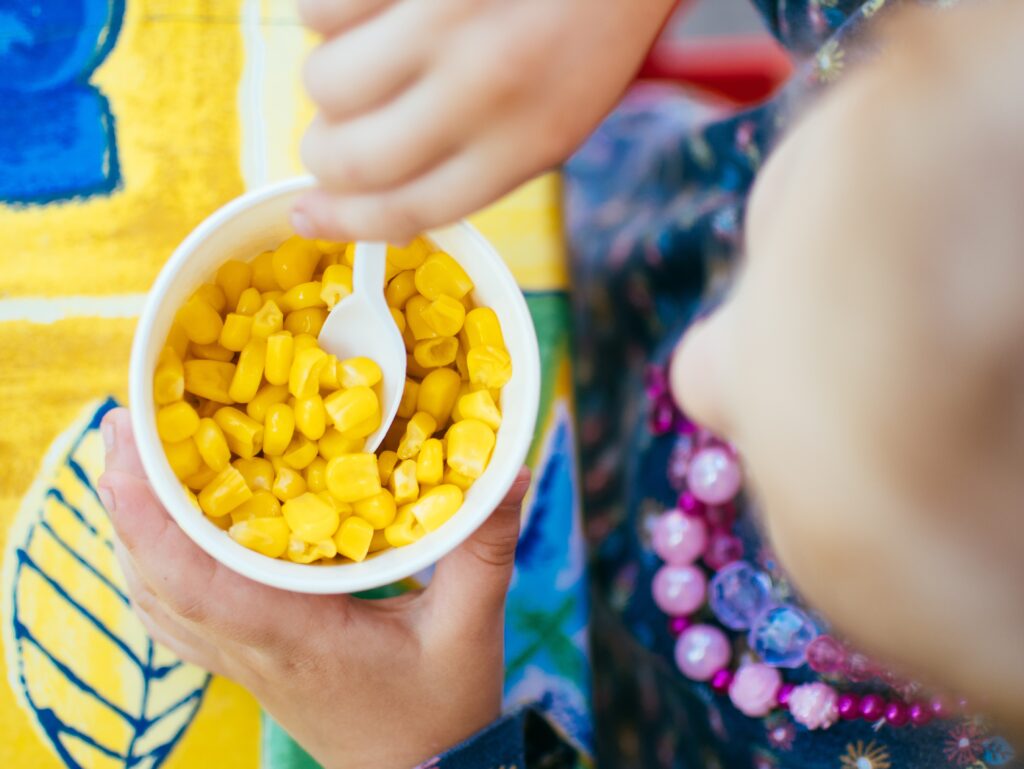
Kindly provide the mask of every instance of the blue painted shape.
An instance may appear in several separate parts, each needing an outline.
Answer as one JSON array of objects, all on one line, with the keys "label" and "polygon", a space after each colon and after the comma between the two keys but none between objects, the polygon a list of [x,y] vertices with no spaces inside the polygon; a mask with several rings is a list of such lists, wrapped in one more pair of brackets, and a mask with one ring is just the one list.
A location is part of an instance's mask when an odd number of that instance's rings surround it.
[{"label": "blue painted shape", "polygon": [[[131,608],[123,589],[104,575],[104,569],[61,538],[47,517],[46,500],[53,500],[82,524],[78,529],[82,536],[94,538],[102,545],[101,552],[110,552],[109,540],[87,514],[70,504],[61,488],[51,487],[42,496],[38,518],[31,523],[21,541],[12,543],[16,564],[12,583],[11,626],[17,662],[17,682],[30,711],[55,752],[68,769],[89,769],[78,761],[68,747],[68,741],[78,741],[129,769],[137,766],[160,767],[189,726],[201,704],[211,676],[198,671],[182,680],[169,680],[184,664],[177,660],[159,665],[155,644],[148,638],[140,645],[137,639],[122,639],[86,602],[111,596],[129,612]],[[120,651],[124,665],[141,679],[138,701],[126,705],[88,681],[89,674],[77,668],[73,654],[69,659],[68,648],[55,650],[47,646],[46,636],[54,637],[53,628],[39,627],[41,614],[24,612],[23,602],[29,594],[22,582],[29,576],[53,596],[47,604],[58,616],[77,617],[94,629],[96,638]],[[124,722],[131,737],[126,745],[108,745],[69,721],[75,713],[62,713],[37,701],[32,692],[46,691],[46,682],[28,680],[23,662],[29,653],[45,657],[55,675],[59,676],[96,705]],[[57,573],[31,554],[34,542],[45,537],[95,579],[85,601],[76,598],[70,585],[63,582],[68,575]],[[94,508],[99,504],[93,480],[76,458],[84,441],[98,430],[103,415],[118,405],[110,398],[92,414],[81,434],[77,436],[61,464],[88,493],[85,497]],[[161,727],[171,726],[171,733],[142,748],[137,747]],[[149,714],[157,702],[166,702],[157,713]]]},{"label": "blue painted shape", "polygon": [[0,0],[0,201],[12,203],[45,203],[113,192],[120,180],[113,116],[106,98],[87,81],[113,48],[123,22],[125,0]]}]

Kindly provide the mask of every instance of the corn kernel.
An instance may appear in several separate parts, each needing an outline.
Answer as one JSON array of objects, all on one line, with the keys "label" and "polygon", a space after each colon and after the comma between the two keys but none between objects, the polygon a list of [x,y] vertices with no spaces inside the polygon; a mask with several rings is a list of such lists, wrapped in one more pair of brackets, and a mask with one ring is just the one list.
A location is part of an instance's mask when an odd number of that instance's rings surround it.
[{"label": "corn kernel", "polygon": [[287,558],[293,562],[303,564],[309,564],[321,559],[333,559],[337,554],[337,549],[333,539],[328,539],[315,543],[305,543],[293,536],[289,541],[288,548],[286,552]]},{"label": "corn kernel", "polygon": [[267,347],[265,369],[265,376],[268,383],[275,385],[284,385],[288,383],[294,355],[294,339],[291,333],[287,331],[278,331],[267,337]]},{"label": "corn kernel", "polygon": [[419,394],[421,388],[421,384],[411,379],[406,379],[405,386],[402,393],[399,407],[397,411],[397,417],[404,419],[409,419],[416,413]]},{"label": "corn kernel", "polygon": [[205,300],[197,296],[192,296],[177,313],[176,320],[184,330],[190,341],[200,344],[210,344],[218,340],[222,325],[221,315]]},{"label": "corn kernel", "polygon": [[441,337],[454,337],[462,329],[466,315],[466,310],[462,303],[446,295],[442,295],[432,302],[421,311],[421,315],[425,323]]},{"label": "corn kernel", "polygon": [[288,526],[283,517],[263,517],[237,522],[228,530],[229,536],[244,547],[272,558],[277,558],[283,555],[287,549],[290,533]]},{"label": "corn kernel", "polygon": [[386,303],[392,308],[401,310],[405,305],[407,301],[417,293],[415,282],[415,271],[411,269],[399,273],[390,281],[385,292]]},{"label": "corn kernel", "polygon": [[324,307],[325,303],[321,296],[322,283],[318,281],[311,281],[296,285],[286,291],[280,299],[279,305],[283,312],[288,313],[303,309]]},{"label": "corn kernel", "polygon": [[422,366],[416,359],[414,355],[410,354],[407,357],[407,374],[412,377],[423,379],[434,369]]},{"label": "corn kernel", "polygon": [[246,412],[249,417],[261,423],[265,422],[267,411],[271,405],[287,402],[289,395],[286,385],[278,385],[266,384],[258,391],[256,395],[246,406]]},{"label": "corn kernel", "polygon": [[459,411],[461,419],[474,419],[482,422],[495,432],[499,428],[502,420],[501,414],[488,390],[477,390],[461,396],[458,402]]},{"label": "corn kernel", "polygon": [[173,349],[178,358],[183,360],[188,350],[190,340],[181,325],[177,323],[173,323],[168,335],[167,346]]},{"label": "corn kernel", "polygon": [[266,357],[267,342],[263,339],[253,338],[245,346],[239,355],[234,375],[229,390],[229,395],[236,403],[245,403],[252,400],[256,395],[262,382]]},{"label": "corn kernel", "polygon": [[217,475],[217,471],[204,465],[200,459],[198,470],[184,479],[184,482],[187,487],[197,492],[210,483]]},{"label": "corn kernel", "polygon": [[378,530],[373,532],[369,548],[369,554],[376,553],[388,548],[389,546],[384,530]]},{"label": "corn kernel", "polygon": [[288,313],[283,326],[294,334],[309,334],[315,337],[319,334],[327,318],[327,310],[320,308],[308,308]]},{"label": "corn kernel", "polygon": [[228,466],[217,475],[198,495],[200,506],[205,513],[213,518],[227,515],[235,508],[252,497],[252,493],[239,471],[233,467]]},{"label": "corn kernel", "polygon": [[365,439],[346,436],[333,428],[328,428],[318,442],[318,448],[320,455],[329,461],[340,456],[360,452],[365,444]]},{"label": "corn kernel", "polygon": [[336,264],[327,267],[323,274],[320,298],[329,310],[333,309],[340,301],[351,294],[353,290],[353,272],[351,266],[343,264]]},{"label": "corn kernel", "polygon": [[447,462],[452,469],[473,479],[480,477],[486,468],[495,443],[495,434],[484,422],[474,419],[466,419],[451,426],[447,433]]},{"label": "corn kernel", "polygon": [[430,532],[436,530],[453,516],[462,504],[463,500],[463,491],[455,485],[441,485],[427,491],[417,500],[408,505],[412,514],[425,531]]},{"label": "corn kernel", "polygon": [[192,359],[212,360],[222,362],[228,362],[232,361],[234,357],[234,353],[216,342],[208,345],[201,345],[194,343],[189,344],[189,354]]},{"label": "corn kernel", "polygon": [[512,373],[512,366],[511,359],[506,349],[486,345],[470,349],[467,355],[467,363],[470,380],[475,386],[491,389],[503,387],[510,380]]},{"label": "corn kernel", "polygon": [[205,464],[215,471],[220,472],[230,463],[231,453],[223,432],[213,419],[203,418],[199,422],[194,438],[199,452]]},{"label": "corn kernel", "polygon": [[278,305],[272,300],[267,300],[254,315],[251,331],[252,338],[266,339],[272,334],[281,330],[283,326],[284,317]]},{"label": "corn kernel", "polygon": [[264,490],[254,491],[250,498],[232,510],[230,516],[233,523],[256,518],[279,517],[282,513],[281,503],[269,492]]},{"label": "corn kernel", "polygon": [[326,430],[326,412],[324,404],[320,394],[296,399],[294,410],[295,416],[295,424],[300,433],[311,440],[316,441],[323,437]]},{"label": "corn kernel", "polygon": [[262,490],[271,491],[275,477],[275,471],[270,461],[262,457],[256,457],[248,459],[242,458],[234,460],[231,464],[241,473],[247,484],[254,492]]},{"label": "corn kernel", "polygon": [[444,470],[443,444],[440,439],[432,438],[424,442],[417,458],[417,480],[420,485],[436,485],[441,483]]},{"label": "corn kernel", "polygon": [[419,495],[419,488],[417,478],[417,464],[415,460],[410,459],[401,462],[393,471],[389,483],[389,487],[397,504],[401,505],[415,500]]},{"label": "corn kernel", "polygon": [[291,442],[295,428],[295,417],[291,408],[282,402],[270,406],[267,410],[264,426],[263,453],[267,456],[279,456],[283,454]]},{"label": "corn kernel", "polygon": [[378,364],[369,358],[363,357],[356,357],[341,361],[339,379],[341,386],[351,388],[362,386],[367,387],[373,387],[382,380],[382,372]]},{"label": "corn kernel", "polygon": [[294,335],[294,351],[296,355],[302,351],[308,349],[320,349],[316,338],[308,334],[303,334]]},{"label": "corn kernel", "polygon": [[418,364],[424,368],[431,369],[446,366],[454,362],[458,348],[458,343],[454,337],[440,337],[434,339],[424,340],[417,343],[414,349],[413,357]]},{"label": "corn kernel", "polygon": [[468,382],[469,380],[469,374],[466,351],[461,345],[456,355],[456,369],[463,381]]},{"label": "corn kernel", "polygon": [[370,524],[373,529],[383,529],[394,521],[397,509],[394,497],[389,490],[383,489],[373,496],[353,503],[353,509],[355,514]]},{"label": "corn kernel", "polygon": [[237,409],[232,407],[225,407],[218,410],[214,415],[214,420],[224,433],[230,449],[234,454],[243,458],[252,458],[261,450],[264,433],[263,425],[253,419]]},{"label": "corn kernel", "polygon": [[206,418],[212,418],[215,412],[224,405],[211,400],[205,400],[190,396],[190,404],[194,400],[199,402],[196,407],[197,413],[201,419]]},{"label": "corn kernel", "polygon": [[[365,437],[374,431],[380,422],[380,403],[376,394],[370,387],[360,386],[330,394],[324,402],[324,406],[336,429],[348,435],[356,437]],[[366,427],[370,428],[364,432]]]},{"label": "corn kernel", "polygon": [[172,443],[163,442],[163,448],[169,464],[178,479],[184,480],[198,472],[203,466],[202,458],[193,439],[189,437],[181,441]]},{"label": "corn kernel", "polygon": [[282,507],[283,515],[295,537],[307,543],[315,543],[331,537],[339,527],[339,515],[332,505],[328,504],[314,493],[307,492],[285,502]]},{"label": "corn kernel", "polygon": [[378,468],[382,486],[387,486],[393,471],[399,460],[397,453],[393,451],[384,450],[378,456]]},{"label": "corn kernel", "polygon": [[415,346],[416,340],[411,328],[408,327],[405,315],[403,315],[403,322],[400,324],[396,323],[400,330],[406,351],[410,353]]},{"label": "corn kernel", "polygon": [[505,344],[499,320],[493,309],[484,307],[479,307],[470,311],[466,316],[463,332],[464,342],[469,349],[486,346],[504,348]]},{"label": "corn kernel", "polygon": [[309,397],[319,392],[319,384],[320,370],[328,361],[327,355],[322,349],[311,347],[300,350],[296,350],[289,377],[289,391],[296,397]]},{"label": "corn kernel", "polygon": [[250,316],[232,312],[225,317],[221,332],[218,341],[219,346],[227,351],[239,352],[250,338],[253,319]]},{"label": "corn kernel", "polygon": [[221,288],[215,284],[206,283],[202,285],[192,295],[200,298],[212,307],[219,314],[223,313],[227,306],[226,296]]},{"label": "corn kernel", "polygon": [[308,490],[312,492],[317,493],[326,491],[326,460],[318,455],[312,461],[305,469],[304,476]]},{"label": "corn kernel", "polygon": [[235,308],[242,292],[251,285],[252,270],[249,264],[236,260],[228,260],[216,272],[215,281],[222,291],[226,299],[226,308]]},{"label": "corn kernel", "polygon": [[429,247],[420,239],[416,239],[404,247],[388,246],[387,257],[397,270],[414,270],[424,262],[430,251]]},{"label": "corn kernel", "polygon": [[194,435],[199,425],[199,417],[194,408],[183,401],[179,401],[161,408],[156,412],[156,424],[158,434],[163,441],[173,443],[180,442]]},{"label": "corn kernel", "polygon": [[244,290],[239,297],[235,309],[235,313],[241,315],[248,317],[253,317],[263,304],[263,301],[260,293],[255,287],[251,287]]},{"label": "corn kernel", "polygon": [[423,411],[417,413],[410,419],[397,450],[398,456],[403,460],[413,458],[418,454],[425,440],[431,437],[437,429],[437,422],[434,417]]},{"label": "corn kernel", "polygon": [[344,253],[348,244],[341,242],[332,241],[321,239],[317,239],[313,241],[319,252],[323,255],[335,255],[340,258]]},{"label": "corn kernel", "polygon": [[257,256],[251,263],[251,284],[258,292],[273,290],[279,287],[274,277],[273,264],[274,251],[266,251]]},{"label": "corn kernel", "polygon": [[447,424],[459,395],[462,385],[462,381],[457,373],[448,368],[439,368],[432,371],[425,377],[420,385],[416,400],[416,407],[418,411],[424,411],[432,416],[439,426]]},{"label": "corn kernel", "polygon": [[408,300],[405,307],[405,314],[408,328],[416,342],[437,337],[439,335],[427,323],[423,315],[424,310],[429,306],[430,302],[424,296],[416,295]]},{"label": "corn kernel", "polygon": [[469,477],[457,472],[449,467],[445,472],[443,478],[443,483],[456,486],[466,492],[472,485],[475,479]]},{"label": "corn kernel", "polygon": [[406,330],[406,320],[404,314],[399,310],[393,307],[389,307],[389,311],[395,324],[399,331],[403,336],[403,341]]},{"label": "corn kernel", "polygon": [[355,502],[378,493],[381,488],[376,456],[370,453],[353,453],[335,457],[328,462],[326,479],[329,492],[338,500],[344,502]]},{"label": "corn kernel", "polygon": [[318,446],[316,442],[312,441],[300,434],[294,437],[284,453],[283,458],[286,464],[297,470],[303,470],[317,457],[318,451]]},{"label": "corn kernel", "polygon": [[373,536],[373,529],[370,524],[358,517],[350,517],[342,522],[333,538],[338,553],[356,562],[361,562],[366,558]]},{"label": "corn kernel", "polygon": [[272,302],[280,308],[280,300],[284,293],[283,291],[277,290],[273,290],[271,291],[266,291],[261,293],[261,307],[268,302]]},{"label": "corn kernel", "polygon": [[271,490],[275,497],[284,502],[302,495],[307,492],[305,480],[298,471],[285,465],[280,465],[277,469]]},{"label": "corn kernel", "polygon": [[461,299],[469,293],[475,287],[465,270],[450,256],[441,252],[430,255],[415,271],[415,286],[421,295],[432,301],[443,295],[447,295],[455,299]]},{"label": "corn kernel", "polygon": [[353,507],[350,503],[341,502],[331,495],[327,489],[320,492],[316,492],[318,496],[333,507],[338,513],[341,521],[353,514]]},{"label": "corn kernel", "polygon": [[172,347],[168,346],[163,348],[158,358],[154,374],[154,400],[159,405],[171,403],[182,399],[184,395],[184,369],[181,359]]},{"label": "corn kernel", "polygon": [[341,387],[339,379],[340,371],[340,363],[335,355],[328,355],[326,363],[321,367],[319,379],[319,387],[321,391],[333,392]]},{"label": "corn kernel", "polygon": [[189,501],[196,509],[201,511],[196,494],[185,484],[183,484],[182,487]]},{"label": "corn kernel", "polygon": [[398,509],[394,523],[384,529],[385,540],[393,547],[401,547],[411,544],[421,538],[425,532],[413,515],[410,506],[406,505]]},{"label": "corn kernel", "polygon": [[234,375],[235,367],[232,363],[202,360],[188,360],[183,363],[184,377],[184,387],[185,391],[206,399],[225,404],[229,404],[233,402],[228,393],[228,389]]},{"label": "corn kernel", "polygon": [[292,236],[279,246],[275,251],[272,258],[273,275],[278,287],[286,291],[302,283],[309,282],[320,259],[320,254],[314,243],[297,236]]}]

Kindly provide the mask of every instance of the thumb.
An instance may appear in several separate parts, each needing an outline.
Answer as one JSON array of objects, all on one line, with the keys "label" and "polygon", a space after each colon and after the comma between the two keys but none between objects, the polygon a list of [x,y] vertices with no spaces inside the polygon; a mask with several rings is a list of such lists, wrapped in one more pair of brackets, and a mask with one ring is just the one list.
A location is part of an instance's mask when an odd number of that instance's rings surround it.
[{"label": "thumb", "polygon": [[495,612],[502,611],[514,564],[515,550],[519,535],[521,506],[530,482],[530,471],[524,467],[520,471],[509,492],[487,521],[465,542],[439,562],[428,590],[431,600],[437,604],[437,610],[449,616],[449,621],[459,627],[482,620],[489,623]]},{"label": "thumb", "polygon": [[729,437],[731,432],[731,408],[728,393],[732,381],[727,371],[732,350],[731,328],[732,324],[732,302],[723,306],[713,315],[694,324],[683,337],[674,353],[670,370],[670,384],[673,396],[684,413],[698,424],[723,437]]}]

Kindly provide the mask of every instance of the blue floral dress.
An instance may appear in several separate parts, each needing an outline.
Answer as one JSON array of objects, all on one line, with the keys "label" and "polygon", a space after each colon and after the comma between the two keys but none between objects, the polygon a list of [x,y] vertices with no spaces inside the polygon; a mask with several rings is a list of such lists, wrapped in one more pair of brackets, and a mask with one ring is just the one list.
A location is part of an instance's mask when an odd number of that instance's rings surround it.
[{"label": "blue floral dress", "polygon": [[[882,721],[842,720],[829,729],[810,732],[781,710],[765,718],[747,718],[711,686],[688,681],[673,664],[674,637],[666,617],[652,601],[650,585],[661,563],[649,545],[652,518],[675,505],[680,491],[671,471],[679,436],[652,431],[644,378],[651,366],[663,366],[683,330],[728,282],[738,250],[746,198],[760,164],[785,127],[790,105],[836,80],[866,48],[855,40],[873,21],[901,3],[894,0],[756,0],[767,24],[802,64],[792,82],[772,103],[722,119],[671,91],[655,88],[638,91],[602,126],[567,166],[567,212],[573,254],[578,416],[583,502],[591,587],[590,648],[593,673],[593,730],[564,719],[544,703],[518,710],[468,742],[427,763],[445,769],[579,766],[596,761],[600,767],[703,769],[975,769],[1023,767],[1008,742],[990,731],[985,720],[971,716],[936,719],[924,726],[895,728]],[[742,522],[736,525],[747,561],[771,576],[776,593],[798,605],[769,548]],[[865,682],[863,693],[883,684]],[[805,668],[805,681],[817,677]]]}]

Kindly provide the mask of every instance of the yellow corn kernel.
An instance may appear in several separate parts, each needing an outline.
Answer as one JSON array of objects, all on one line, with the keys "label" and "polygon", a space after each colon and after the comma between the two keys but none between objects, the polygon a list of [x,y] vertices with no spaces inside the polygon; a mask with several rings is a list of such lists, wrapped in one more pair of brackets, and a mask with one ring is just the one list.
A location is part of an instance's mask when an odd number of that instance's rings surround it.
[{"label": "yellow corn kernel", "polygon": [[335,255],[340,258],[344,253],[348,244],[341,242],[332,241],[321,239],[317,239],[313,241],[316,247],[322,255]]},{"label": "yellow corn kernel", "polygon": [[328,362],[327,354],[321,349],[314,347],[304,349],[296,350],[289,376],[289,390],[296,398],[313,396],[319,392],[320,369]]},{"label": "yellow corn kernel", "polygon": [[456,486],[466,492],[472,485],[475,479],[469,477],[457,472],[449,467],[445,472],[443,478],[443,483]]},{"label": "yellow corn kernel", "polygon": [[407,378],[405,384],[397,413],[398,418],[409,419],[416,413],[419,394],[421,388],[421,384],[414,380]]},{"label": "yellow corn kernel", "polygon": [[407,352],[411,352],[415,345],[416,341],[415,337],[412,331],[408,326],[403,314],[403,324],[396,324],[400,328],[404,346]]},{"label": "yellow corn kernel", "polygon": [[367,498],[353,503],[354,514],[366,521],[375,529],[381,529],[391,524],[394,520],[397,508],[394,498],[390,491],[382,489],[379,493]]},{"label": "yellow corn kernel", "polygon": [[231,464],[241,473],[247,484],[253,491],[268,491],[272,489],[275,478],[275,471],[270,461],[262,457],[248,458],[241,458],[234,460]]},{"label": "yellow corn kernel", "polygon": [[272,300],[280,309],[280,300],[284,293],[283,291],[277,290],[272,291],[266,291],[261,293],[261,306]]},{"label": "yellow corn kernel", "polygon": [[297,398],[294,409],[296,427],[301,434],[312,441],[316,441],[323,437],[326,430],[326,410],[322,399],[319,394],[306,397]]},{"label": "yellow corn kernel", "polygon": [[512,365],[510,355],[506,349],[486,345],[470,349],[467,355],[467,363],[470,380],[475,386],[490,389],[502,388],[508,382],[512,374]]},{"label": "yellow corn kernel", "polygon": [[224,531],[228,531],[233,524],[231,517],[228,515],[217,517],[205,516],[207,520],[214,524],[218,528]]},{"label": "yellow corn kernel", "polygon": [[339,519],[343,520],[353,514],[353,508],[351,504],[339,501],[331,495],[329,491],[324,490],[319,492],[314,492],[323,500],[333,506],[339,515]]},{"label": "yellow corn kernel", "polygon": [[215,284],[208,283],[201,285],[192,295],[198,297],[210,305],[219,314],[223,313],[227,306],[226,296],[221,288]]},{"label": "yellow corn kernel", "polygon": [[251,287],[244,290],[239,297],[234,313],[249,317],[253,316],[263,305],[263,300],[259,291],[255,287]]},{"label": "yellow corn kernel", "polygon": [[403,336],[403,340],[406,330],[406,320],[404,314],[399,310],[393,307],[389,307],[389,311],[395,324],[399,331]]},{"label": "yellow corn kernel", "polygon": [[188,360],[183,363],[184,375],[184,387],[185,391],[206,399],[225,404],[229,404],[233,402],[228,392],[229,387],[234,375],[235,366],[231,363],[203,360]]},{"label": "yellow corn kernel", "polygon": [[431,369],[449,365],[454,362],[458,348],[458,341],[453,337],[440,337],[435,339],[424,340],[417,343],[414,349],[413,356],[417,363],[424,368]]},{"label": "yellow corn kernel", "polygon": [[460,409],[461,398],[465,395],[473,392],[472,385],[467,381],[460,381],[460,385],[455,403],[450,415],[450,420],[453,422],[458,422],[465,418]]},{"label": "yellow corn kernel", "polygon": [[216,342],[208,345],[201,345],[193,343],[189,344],[189,352],[192,359],[212,360],[222,362],[228,362],[232,361],[234,357],[234,353]]},{"label": "yellow corn kernel", "polygon": [[281,330],[283,326],[284,317],[278,305],[272,300],[266,300],[253,317],[251,332],[252,338],[266,339],[272,334]]},{"label": "yellow corn kernel", "polygon": [[378,468],[382,486],[387,486],[393,471],[399,460],[397,453],[393,451],[385,450],[378,455]]},{"label": "yellow corn kernel", "polygon": [[294,536],[290,538],[286,554],[289,561],[302,564],[309,564],[322,559],[331,559],[337,555],[337,549],[333,539],[328,539],[315,543],[305,543]]},{"label": "yellow corn kernel", "polygon": [[461,474],[474,479],[480,477],[486,468],[495,444],[495,433],[484,422],[474,419],[466,419],[452,425],[447,432],[447,462],[450,467]]},{"label": "yellow corn kernel", "polygon": [[292,312],[285,318],[284,327],[294,334],[309,334],[315,337],[319,334],[326,320],[327,310],[323,308],[308,308]]},{"label": "yellow corn kernel", "polygon": [[436,530],[453,516],[462,504],[463,500],[463,491],[455,485],[441,485],[427,491],[417,500],[408,505],[412,514],[425,531],[430,532]]},{"label": "yellow corn kernel", "polygon": [[266,357],[267,344],[264,339],[253,338],[245,346],[239,355],[233,379],[229,388],[229,395],[236,403],[245,403],[253,399],[256,395],[262,382]]},{"label": "yellow corn kernel", "polygon": [[154,399],[158,406],[174,402],[183,399],[185,389],[183,365],[181,359],[172,347],[166,346],[162,350],[158,358],[154,373]]},{"label": "yellow corn kernel", "polygon": [[285,465],[280,465],[276,470],[274,481],[271,490],[275,497],[284,502],[302,495],[307,492],[305,480],[298,471]]},{"label": "yellow corn kernel", "polygon": [[236,260],[228,260],[216,272],[215,281],[222,291],[226,299],[226,308],[235,308],[242,292],[251,285],[252,270],[249,264]]},{"label": "yellow corn kernel", "polygon": [[361,387],[373,387],[382,380],[382,372],[378,364],[370,358],[361,357],[347,359],[340,362],[339,371],[340,369],[339,379],[340,385],[346,388]]},{"label": "yellow corn kernel", "polygon": [[339,527],[339,516],[335,508],[313,493],[306,492],[285,502],[282,507],[283,515],[294,536],[306,543],[315,543],[331,537]]},{"label": "yellow corn kernel", "polygon": [[250,339],[253,320],[251,316],[232,312],[227,315],[224,321],[218,342],[221,348],[238,353]]},{"label": "yellow corn kernel", "polygon": [[269,335],[266,340],[265,376],[268,383],[275,385],[286,385],[288,382],[294,354],[294,339],[291,333],[287,331],[278,331]]},{"label": "yellow corn kernel", "polygon": [[360,452],[365,444],[365,439],[346,436],[333,428],[328,428],[318,442],[319,454],[328,461],[340,456]]},{"label": "yellow corn kernel", "polygon": [[249,520],[255,518],[263,518],[279,516],[282,514],[281,503],[269,492],[264,490],[254,491],[252,497],[231,511],[230,515],[233,523],[237,523],[243,520]]},{"label": "yellow corn kernel", "polygon": [[320,297],[328,310],[332,309],[343,299],[351,294],[353,290],[353,272],[350,265],[336,264],[326,268],[323,275]]},{"label": "yellow corn kernel", "polygon": [[340,386],[339,377],[339,369],[340,363],[335,355],[328,355],[327,360],[320,370],[319,383],[320,390],[330,392],[337,390]]},{"label": "yellow corn kernel", "polygon": [[199,465],[199,470],[193,473],[184,479],[184,482],[187,487],[197,492],[207,485],[217,474],[217,472],[204,465],[200,458]]},{"label": "yellow corn kernel", "polygon": [[167,346],[174,350],[179,359],[184,360],[186,354],[188,350],[190,340],[181,325],[177,323],[173,323],[168,335]]},{"label": "yellow corn kernel", "polygon": [[429,306],[430,302],[424,296],[416,295],[408,300],[405,307],[405,314],[408,328],[416,342],[433,338],[439,335],[427,324],[422,312]]},{"label": "yellow corn kernel", "polygon": [[196,494],[185,484],[183,482],[182,488],[186,495],[189,501],[196,509],[201,511]]},{"label": "yellow corn kernel", "polygon": [[422,366],[416,359],[414,355],[410,354],[407,357],[407,375],[420,379],[425,378],[433,369]]},{"label": "yellow corn kernel", "polygon": [[442,441],[432,437],[424,442],[417,458],[417,480],[420,485],[436,485],[441,483],[444,470],[444,454]]},{"label": "yellow corn kernel", "polygon": [[241,521],[232,525],[228,531],[229,536],[244,547],[272,558],[278,558],[286,552],[290,535],[289,527],[283,517],[263,517]]},{"label": "yellow corn kernel", "polygon": [[357,562],[363,561],[367,556],[373,536],[373,527],[363,519],[353,516],[342,521],[333,538],[334,543],[339,554]]},{"label": "yellow corn kernel", "polygon": [[390,546],[383,530],[374,531],[369,548],[369,554],[379,552],[386,549]]},{"label": "yellow corn kernel", "polygon": [[389,526],[384,529],[384,536],[389,545],[393,547],[401,547],[411,544],[421,538],[425,532],[413,515],[409,504],[399,508],[395,521]]},{"label": "yellow corn kernel", "polygon": [[387,257],[395,268],[401,270],[414,270],[424,262],[431,249],[421,239],[416,239],[404,247],[388,246]]},{"label": "yellow corn kernel", "polygon": [[486,346],[504,348],[505,344],[499,320],[495,312],[491,308],[481,307],[471,310],[466,316],[463,331],[464,344],[470,349]]},{"label": "yellow corn kernel", "polygon": [[254,288],[260,292],[274,290],[279,287],[274,277],[273,264],[274,251],[266,251],[257,256],[251,263],[252,276],[251,283]]},{"label": "yellow corn kernel", "polygon": [[199,422],[194,438],[199,452],[205,464],[215,471],[220,472],[230,463],[231,453],[223,432],[213,419],[203,418]]},{"label": "yellow corn kernel", "polygon": [[461,419],[473,419],[481,421],[496,432],[500,426],[502,419],[501,413],[495,403],[493,398],[488,390],[476,390],[463,395],[459,398],[458,407]]},{"label": "yellow corn kernel", "polygon": [[316,456],[305,469],[304,477],[306,482],[307,488],[310,492],[318,493],[326,491],[326,460],[319,456]]},{"label": "yellow corn kernel", "polygon": [[409,459],[399,463],[393,470],[389,483],[389,487],[397,504],[401,505],[415,500],[419,495],[419,487],[417,479],[417,464],[415,460]]},{"label": "yellow corn kernel", "polygon": [[320,259],[320,254],[315,244],[298,236],[292,236],[279,246],[273,254],[272,261],[273,275],[278,288],[286,291],[297,285],[310,281]]},{"label": "yellow corn kernel", "polygon": [[397,450],[398,457],[404,460],[414,458],[419,452],[424,442],[433,435],[437,428],[437,422],[433,416],[426,412],[419,411],[410,419]]},{"label": "yellow corn kernel", "polygon": [[223,470],[206,486],[201,490],[198,496],[200,506],[205,513],[213,518],[227,515],[235,508],[252,497],[252,492],[237,469],[229,465]]},{"label": "yellow corn kernel", "polygon": [[289,395],[287,386],[281,385],[266,384],[258,391],[256,395],[246,406],[246,412],[249,417],[261,423],[265,421],[268,409],[272,405],[287,402]]},{"label": "yellow corn kernel", "polygon": [[318,281],[311,281],[296,285],[284,292],[280,300],[279,305],[283,312],[288,313],[303,309],[324,307],[326,303],[321,297],[322,284]]},{"label": "yellow corn kernel", "polygon": [[184,330],[190,341],[200,344],[210,344],[218,340],[222,325],[222,320],[216,309],[203,299],[193,295],[177,313],[176,320]]},{"label": "yellow corn kernel", "polygon": [[230,449],[236,455],[247,459],[255,456],[261,450],[264,433],[264,426],[234,407],[225,407],[218,410],[214,415],[213,419],[224,433]]},{"label": "yellow corn kernel", "polygon": [[439,252],[428,257],[415,271],[415,281],[416,287],[420,294],[432,301],[443,295],[447,295],[455,299],[461,299],[473,290],[474,284],[462,267],[449,255]]},{"label": "yellow corn kernel", "polygon": [[264,425],[263,454],[269,457],[282,455],[288,447],[292,440],[295,428],[295,417],[291,408],[283,403],[272,404],[267,410]]},{"label": "yellow corn kernel", "polygon": [[212,418],[216,411],[224,405],[214,401],[196,398],[192,398],[189,402],[198,401],[198,405],[195,407],[198,415],[202,418]]},{"label": "yellow corn kernel", "polygon": [[324,407],[337,430],[353,437],[365,437],[374,431],[379,424],[380,418],[380,403],[376,394],[370,387],[359,386],[333,393],[324,400]]},{"label": "yellow corn kernel", "polygon": [[456,355],[456,369],[463,381],[468,382],[469,380],[469,374],[466,351],[461,345]]},{"label": "yellow corn kernel", "polygon": [[328,462],[326,480],[328,489],[332,496],[342,502],[355,502],[378,493],[381,488],[376,456],[370,453],[352,453],[335,457]]},{"label": "yellow corn kernel", "polygon": [[294,336],[294,351],[296,355],[302,351],[308,349],[319,348],[316,337],[303,333]]},{"label": "yellow corn kernel", "polygon": [[415,271],[411,269],[399,273],[390,281],[385,292],[386,303],[392,308],[401,310],[405,305],[407,301],[417,293],[415,282]]},{"label": "yellow corn kernel", "polygon": [[297,470],[303,470],[318,456],[318,446],[316,442],[312,441],[300,434],[294,437],[284,453],[283,458],[286,464]]},{"label": "yellow corn kernel", "polygon": [[466,315],[466,311],[462,303],[446,295],[442,295],[432,302],[421,311],[421,315],[425,323],[441,337],[453,337],[462,329]]},{"label": "yellow corn kernel", "polygon": [[158,434],[163,441],[171,443],[180,442],[194,435],[199,426],[199,417],[194,408],[184,401],[180,401],[160,408],[156,414],[156,424]]},{"label": "yellow corn kernel", "polygon": [[180,480],[185,480],[199,471],[203,466],[202,458],[193,439],[189,437],[181,441],[172,443],[163,442],[163,448],[171,469]]}]

